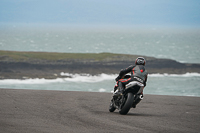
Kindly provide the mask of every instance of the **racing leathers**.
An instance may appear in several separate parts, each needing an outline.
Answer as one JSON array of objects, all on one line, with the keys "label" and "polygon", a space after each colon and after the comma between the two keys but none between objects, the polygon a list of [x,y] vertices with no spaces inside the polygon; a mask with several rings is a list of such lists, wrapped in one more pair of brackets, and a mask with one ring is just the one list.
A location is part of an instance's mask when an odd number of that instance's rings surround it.
[{"label": "racing leathers", "polygon": [[[114,92],[118,92],[114,94],[117,94],[122,93],[125,87],[125,85],[132,81],[137,81],[144,84],[144,88],[146,86],[147,78],[147,74],[148,76],[147,69],[146,71],[144,65],[132,65],[125,69],[122,69],[119,74],[119,76],[115,79],[117,82],[117,83],[114,88]],[[135,99],[136,101],[135,103],[137,104],[138,103],[142,100],[143,96],[143,90],[140,95],[139,93],[138,95]],[[131,75],[126,75],[127,73],[131,73]],[[134,108],[136,105],[133,105]]]}]

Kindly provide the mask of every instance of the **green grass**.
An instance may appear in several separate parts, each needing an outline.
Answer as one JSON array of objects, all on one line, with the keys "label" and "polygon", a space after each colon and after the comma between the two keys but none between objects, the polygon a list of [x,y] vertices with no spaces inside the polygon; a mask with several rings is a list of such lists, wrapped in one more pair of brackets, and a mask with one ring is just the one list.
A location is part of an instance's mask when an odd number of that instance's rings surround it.
[{"label": "green grass", "polygon": [[0,51],[0,60],[1,60],[5,59],[1,57],[5,57],[10,58],[16,61],[25,60],[29,60],[33,59],[37,60],[51,60],[49,61],[58,60],[69,60],[73,59],[82,60],[86,60],[84,59],[99,61],[109,59],[113,60],[111,59],[128,58],[126,59],[130,58],[132,59],[138,57],[134,55],[119,54],[107,53],[63,53],[45,52],[28,52],[10,51]]}]

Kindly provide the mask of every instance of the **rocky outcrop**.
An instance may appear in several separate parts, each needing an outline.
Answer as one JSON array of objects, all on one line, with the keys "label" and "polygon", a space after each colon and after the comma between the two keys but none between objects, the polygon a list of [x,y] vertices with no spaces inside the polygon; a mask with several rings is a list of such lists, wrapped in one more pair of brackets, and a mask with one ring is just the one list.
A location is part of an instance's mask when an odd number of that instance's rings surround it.
[{"label": "rocky outcrop", "polygon": [[[122,68],[125,68],[135,63],[134,62],[133,60],[138,56],[134,55],[122,55],[118,54],[114,56],[105,57],[101,59],[96,60],[93,58],[89,58],[81,59],[77,58],[57,59],[51,60],[47,59],[29,58],[17,60],[11,57],[7,56],[0,56],[0,78],[3,79],[11,79],[36,78],[51,78],[64,77],[60,75],[61,72],[72,73],[88,73],[94,75],[103,73],[114,74],[118,73]],[[146,68],[150,74],[153,73],[162,73],[179,74],[183,74],[187,72],[196,72],[200,73],[200,64],[190,64],[180,63],[176,61],[168,59],[158,59],[150,57],[145,57],[147,61],[146,66]]]}]

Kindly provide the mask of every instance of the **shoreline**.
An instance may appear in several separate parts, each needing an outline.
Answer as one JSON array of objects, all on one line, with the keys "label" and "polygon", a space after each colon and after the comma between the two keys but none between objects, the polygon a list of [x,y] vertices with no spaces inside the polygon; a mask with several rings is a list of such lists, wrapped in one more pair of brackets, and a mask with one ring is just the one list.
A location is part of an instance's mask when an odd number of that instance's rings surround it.
[{"label": "shoreline", "polygon": [[[18,78],[19,76],[14,77],[16,78],[2,78],[0,75],[0,80],[11,79],[21,80],[32,79],[44,79],[51,80],[55,79],[70,78],[75,78],[73,77],[74,75],[79,76],[87,76],[85,77],[94,76],[101,76],[102,74],[109,75],[118,75],[116,72],[115,74],[113,73],[109,74],[105,73],[94,74],[84,73],[67,73],[61,72],[59,75],[55,74],[53,75],[56,77],[50,78],[45,78],[45,76],[43,77],[32,77],[34,78],[29,77],[25,77],[25,76]],[[148,76],[158,77],[162,77],[167,76],[165,77],[176,76],[183,76],[185,77],[194,75],[192,76],[199,76],[200,74],[200,73],[194,72],[185,72],[187,73],[179,74],[175,74],[171,73],[173,74],[167,73],[156,73],[148,74]]]},{"label": "shoreline", "polygon": [[138,132],[150,132],[148,133],[161,132],[165,133],[172,132],[181,132],[185,133],[192,132],[199,132],[200,128],[199,126],[200,118],[200,97],[173,96],[149,95],[145,94],[143,100],[139,103],[135,109],[132,108],[127,115],[120,115],[117,110],[111,114],[108,110],[108,107],[112,94],[107,93],[91,92],[53,91],[41,90],[0,89],[0,98],[1,96],[0,104],[1,108],[0,113],[0,127],[2,132],[15,132],[26,133],[24,132],[35,133],[46,132],[53,133],[58,132],[62,133],[69,132],[84,132],[91,133],[95,132],[99,133],[104,132],[123,132],[132,133],[133,131]]},{"label": "shoreline", "polygon": [[[104,92],[100,91],[84,91],[80,90],[82,91],[78,90],[66,90],[50,89],[30,89],[22,88],[24,89],[20,88],[9,88],[3,87],[5,88],[0,88],[0,90],[16,90],[23,91],[21,90],[28,91],[49,91],[64,92],[71,92],[76,93],[74,92],[80,93],[78,92],[83,93],[101,93],[110,94],[112,97],[113,93],[112,91],[102,91]],[[194,95],[175,95],[165,94],[167,95],[163,94],[153,94],[145,93],[144,91],[144,95],[155,96],[162,96],[166,97],[164,96],[171,97],[185,97],[196,98],[200,98],[200,96]]]}]

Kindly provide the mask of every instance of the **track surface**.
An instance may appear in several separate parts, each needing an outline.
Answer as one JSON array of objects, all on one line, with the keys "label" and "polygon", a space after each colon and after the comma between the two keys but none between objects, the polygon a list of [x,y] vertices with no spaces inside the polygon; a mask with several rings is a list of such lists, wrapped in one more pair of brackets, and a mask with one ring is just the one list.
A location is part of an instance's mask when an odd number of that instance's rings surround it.
[{"label": "track surface", "polygon": [[172,132],[176,133],[180,132],[184,133],[196,133],[200,131],[200,97],[189,97],[167,96],[144,95],[143,101],[138,105],[136,109],[131,109],[127,115],[120,115],[117,110],[111,114],[108,110],[108,107],[112,94],[106,93],[84,92],[54,91],[27,90],[0,89],[0,133],[66,133],[98,133],[107,132],[111,133],[122,132],[131,133],[135,132],[150,133],[161,132],[172,133]]}]

